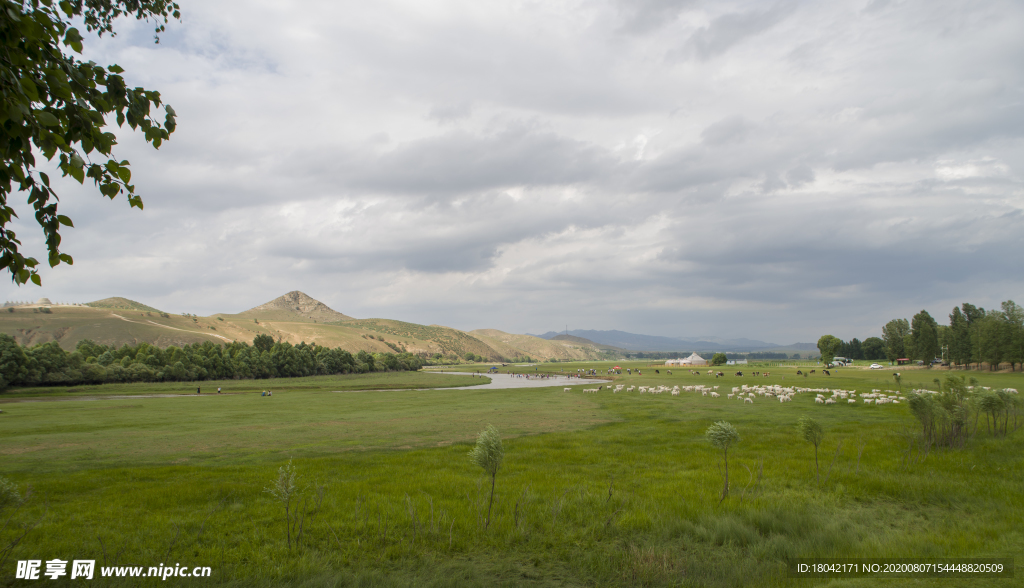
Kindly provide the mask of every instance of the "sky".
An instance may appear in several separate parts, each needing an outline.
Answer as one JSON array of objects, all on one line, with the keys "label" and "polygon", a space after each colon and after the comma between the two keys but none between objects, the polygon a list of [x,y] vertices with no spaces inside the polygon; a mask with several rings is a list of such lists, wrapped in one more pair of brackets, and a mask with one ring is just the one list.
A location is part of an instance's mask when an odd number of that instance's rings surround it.
[{"label": "sky", "polygon": [[[1012,1],[573,1],[180,1],[182,16],[153,44],[153,24],[121,19],[115,37],[86,36],[83,59],[123,66],[128,84],[157,90],[178,114],[178,130],[156,151],[127,127],[118,130],[117,157],[130,159],[143,212],[66,178],[57,184],[61,212],[74,219],[60,246],[76,263],[42,270],[43,287],[3,285],[4,299],[82,302],[121,295],[173,313],[237,313],[298,289],[347,315],[519,333],[591,328],[678,337],[744,337],[785,344],[832,334],[844,339],[879,336],[883,323],[927,309],[943,325],[952,307],[967,302],[993,309],[1003,300],[1024,301],[1024,4]],[[22,197],[15,227],[26,252],[46,260],[41,233]]]}]

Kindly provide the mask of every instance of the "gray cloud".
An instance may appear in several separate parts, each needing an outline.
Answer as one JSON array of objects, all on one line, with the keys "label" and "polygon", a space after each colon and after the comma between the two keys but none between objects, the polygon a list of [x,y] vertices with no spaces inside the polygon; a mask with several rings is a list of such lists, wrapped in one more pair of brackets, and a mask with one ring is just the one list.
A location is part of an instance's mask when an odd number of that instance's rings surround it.
[{"label": "gray cloud", "polygon": [[[77,263],[43,271],[44,289],[4,287],[7,299],[50,298],[83,301],[121,294],[173,312],[238,312],[298,288],[353,316],[387,316],[415,322],[538,333],[560,325],[684,336],[712,334],[786,342],[814,340],[826,331],[845,338],[873,336],[886,320],[927,308],[940,318],[964,300],[988,307],[1022,295],[1020,223],[1024,214],[1024,115],[1021,110],[1024,9],[1014,2],[787,3],[659,1],[578,5],[477,5],[473,11],[440,2],[416,12],[399,5],[320,3],[302,11],[233,1],[185,7],[185,19],[153,47],[148,26],[126,22],[118,38],[86,39],[87,59],[125,66],[130,84],[159,89],[179,113],[179,131],[157,152],[123,128],[117,156],[128,158],[147,209],[139,212],[68,180],[57,180],[61,210],[75,220],[62,245]],[[43,244],[23,202],[15,228],[29,252],[41,257]]]},{"label": "gray cloud", "polygon": [[794,3],[786,2],[777,4],[766,10],[756,9],[725,14],[714,18],[707,27],[702,27],[693,33],[684,45],[683,54],[693,56],[701,60],[711,59],[724,53],[734,46],[771,28],[792,14],[796,7]]}]

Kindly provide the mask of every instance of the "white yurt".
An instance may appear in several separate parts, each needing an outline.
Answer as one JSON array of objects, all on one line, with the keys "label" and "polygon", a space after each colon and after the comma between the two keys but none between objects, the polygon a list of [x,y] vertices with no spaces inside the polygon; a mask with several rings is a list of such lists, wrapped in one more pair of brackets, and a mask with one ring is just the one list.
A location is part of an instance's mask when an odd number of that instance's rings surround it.
[{"label": "white yurt", "polygon": [[700,366],[704,366],[709,365],[707,361],[696,353],[692,353],[691,356],[681,360],[680,364],[683,365]]}]

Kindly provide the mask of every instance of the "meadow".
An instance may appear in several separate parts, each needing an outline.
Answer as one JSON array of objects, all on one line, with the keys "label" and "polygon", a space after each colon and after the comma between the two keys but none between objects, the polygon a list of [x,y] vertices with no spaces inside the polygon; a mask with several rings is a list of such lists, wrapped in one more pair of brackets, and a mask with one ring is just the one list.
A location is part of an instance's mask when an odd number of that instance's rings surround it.
[{"label": "meadow", "polygon": [[[799,394],[788,404],[757,397],[751,405],[724,398],[730,387],[763,383],[851,389],[894,388],[891,372],[849,368],[798,378],[795,368],[773,367],[769,378],[700,375],[634,362],[502,366],[503,371],[573,373],[579,368],[640,367],[644,375],[619,376],[615,382],[630,385],[720,385],[722,398],[693,394],[579,393],[590,384],[507,390],[410,390],[426,381],[441,386],[478,383],[480,379],[446,374],[381,374],[292,380],[204,382],[202,396],[129,398],[120,397],[171,393],[161,385],[108,385],[99,390],[44,391],[67,401],[33,402],[42,390],[0,394],[0,474],[33,493],[12,522],[33,526],[0,566],[0,585],[35,585],[13,579],[16,559],[96,559],[98,566],[210,565],[212,578],[168,578],[174,585],[289,586],[875,586],[878,579],[789,579],[788,557],[1012,557],[1024,551],[1024,462],[1020,432],[997,438],[983,424],[963,450],[922,449],[914,442],[919,426],[905,405],[815,405],[814,394]],[[498,427],[504,439],[505,459],[497,477],[494,513],[486,525],[489,478],[466,457],[478,433],[489,423]],[[723,456],[703,438],[708,425],[721,419],[734,424],[742,439],[729,453],[730,496],[722,500]],[[1020,586],[1016,577],[980,580],[902,579],[885,581],[894,586]],[[814,448],[794,428],[804,414],[816,418],[826,430],[820,453],[822,481],[815,482]],[[295,493],[288,509],[267,490],[285,467],[295,468]],[[986,386],[1023,388],[1024,374],[964,372]],[[948,371],[903,370],[902,388],[930,386]],[[159,579],[110,579],[96,585],[156,585]],[[21,530],[9,525],[0,537],[4,549]],[[272,385],[273,398],[259,395]],[[207,395],[221,385],[226,393]]]}]

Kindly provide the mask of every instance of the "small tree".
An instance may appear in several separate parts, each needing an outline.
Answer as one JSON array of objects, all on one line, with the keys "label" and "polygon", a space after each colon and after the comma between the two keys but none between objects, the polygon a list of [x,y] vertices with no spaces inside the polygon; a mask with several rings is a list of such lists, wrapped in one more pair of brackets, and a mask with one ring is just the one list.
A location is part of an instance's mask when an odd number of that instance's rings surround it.
[{"label": "small tree", "polygon": [[469,453],[470,460],[483,469],[492,477],[492,483],[485,529],[489,526],[496,476],[504,455],[503,447],[499,431],[494,426],[489,424],[486,429],[479,434],[476,445]]},{"label": "small tree", "polygon": [[714,354],[711,360],[711,365],[716,366],[720,366],[726,364],[728,360],[726,354],[720,352]]},{"label": "small tree", "polygon": [[297,491],[295,480],[296,476],[296,471],[290,459],[287,464],[279,468],[278,476],[273,486],[264,489],[264,491],[270,494],[284,506],[286,518],[286,532],[289,550],[291,548],[291,539],[293,529],[296,525],[295,521],[296,517],[292,512],[292,501]]},{"label": "small tree", "polygon": [[824,335],[818,341],[817,346],[821,354],[821,362],[826,365],[832,362],[837,352],[843,344],[841,340],[831,335]]},{"label": "small tree", "polygon": [[797,429],[805,440],[812,443],[815,449],[816,482],[820,483],[820,477],[818,457],[818,449],[824,437],[824,431],[820,424],[806,416],[799,419],[797,425]]},{"label": "small tree", "polygon": [[725,465],[725,477],[721,500],[728,496],[729,483],[728,478],[728,468],[727,453],[730,446],[738,442],[740,438],[734,426],[725,421],[720,421],[711,425],[707,430],[705,434],[707,440],[715,447],[723,451],[723,457]]}]

